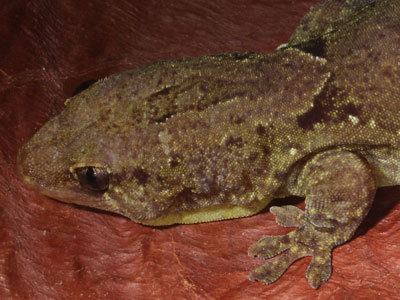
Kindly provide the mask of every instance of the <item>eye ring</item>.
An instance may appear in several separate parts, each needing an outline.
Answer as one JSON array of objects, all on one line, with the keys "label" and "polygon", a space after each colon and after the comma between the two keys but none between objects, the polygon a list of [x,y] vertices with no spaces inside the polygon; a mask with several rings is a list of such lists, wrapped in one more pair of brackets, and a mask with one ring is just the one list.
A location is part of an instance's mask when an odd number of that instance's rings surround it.
[{"label": "eye ring", "polygon": [[81,186],[92,191],[100,192],[104,192],[109,188],[110,174],[106,169],[92,166],[87,166],[83,167],[79,167],[74,170],[77,178]]}]

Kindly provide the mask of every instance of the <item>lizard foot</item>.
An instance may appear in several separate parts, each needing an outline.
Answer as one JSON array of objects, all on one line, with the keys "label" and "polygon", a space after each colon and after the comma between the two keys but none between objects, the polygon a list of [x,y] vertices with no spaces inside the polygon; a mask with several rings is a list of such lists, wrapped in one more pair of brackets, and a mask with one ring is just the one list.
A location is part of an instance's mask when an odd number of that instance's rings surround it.
[{"label": "lizard foot", "polygon": [[293,262],[305,256],[311,256],[312,260],[308,268],[306,275],[309,283],[313,288],[317,288],[329,279],[332,269],[331,259],[333,248],[349,240],[363,219],[367,214],[375,193],[376,185],[372,170],[365,159],[355,153],[339,149],[322,152],[316,155],[306,163],[298,177],[297,182],[292,190],[298,195],[304,195],[306,207],[305,212],[293,206],[271,207],[270,211],[275,215],[278,224],[289,227],[297,227],[297,229],[283,236],[266,236],[249,249],[249,255],[269,260],[265,264],[255,269],[250,275],[250,279],[270,283],[277,280]]},{"label": "lizard foot", "polygon": [[301,258],[307,256],[312,256],[313,258],[307,270],[307,278],[310,285],[314,288],[318,288],[320,285],[328,280],[331,274],[331,254],[334,244],[331,238],[331,232],[324,230],[313,225],[311,221],[305,220],[303,211],[294,206],[285,206],[281,207],[271,207],[270,211],[276,216],[277,223],[283,226],[299,227],[298,229],[285,235],[277,236],[266,236],[249,248],[249,256],[257,257],[268,260],[265,264],[256,268],[250,275],[250,280],[255,281],[261,281],[268,284],[277,280],[287,269],[292,263]]}]

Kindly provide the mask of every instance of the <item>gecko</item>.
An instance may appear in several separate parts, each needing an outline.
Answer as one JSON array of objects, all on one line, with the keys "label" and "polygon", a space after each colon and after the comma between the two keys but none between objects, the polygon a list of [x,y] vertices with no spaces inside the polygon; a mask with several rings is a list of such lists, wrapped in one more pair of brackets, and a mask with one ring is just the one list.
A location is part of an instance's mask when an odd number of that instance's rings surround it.
[{"label": "gecko", "polygon": [[279,225],[295,229],[284,236],[264,236],[249,248],[249,255],[265,261],[250,273],[250,279],[270,284],[278,279],[294,261],[306,256],[313,257],[305,274],[311,287],[317,288],[330,279],[332,271],[332,250],[351,239],[370,209],[377,187],[400,185],[400,0],[325,0],[313,7],[303,19],[287,43],[270,53],[229,53],[161,62],[115,74],[94,84],[66,101],[64,110],[45,124],[19,151],[17,159],[18,172],[27,185],[43,194],[64,202],[92,207],[122,215],[138,223],[150,226],[197,223],[251,216],[263,210],[274,199],[293,195],[305,198],[305,210],[290,205],[269,207]]}]

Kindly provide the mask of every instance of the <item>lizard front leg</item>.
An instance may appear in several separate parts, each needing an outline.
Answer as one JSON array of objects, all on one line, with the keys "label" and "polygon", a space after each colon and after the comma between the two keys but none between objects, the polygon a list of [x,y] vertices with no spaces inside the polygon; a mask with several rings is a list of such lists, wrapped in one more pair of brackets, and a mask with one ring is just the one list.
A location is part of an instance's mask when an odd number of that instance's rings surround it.
[{"label": "lizard front leg", "polygon": [[366,160],[353,152],[342,150],[331,150],[316,155],[306,163],[296,182],[295,193],[305,196],[306,208],[304,213],[299,209],[293,206],[271,207],[271,211],[276,217],[278,224],[285,226],[294,226],[299,228],[286,235],[280,236],[267,236],[260,240],[249,249],[249,255],[266,259],[272,258],[263,265],[255,269],[250,275],[250,279],[271,283],[278,279],[295,260],[305,256],[313,256],[307,271],[307,278],[309,283],[313,288],[317,288],[329,279],[331,272],[331,255],[333,248],[348,241],[352,236],[368,212],[374,197],[376,186],[373,173]]}]

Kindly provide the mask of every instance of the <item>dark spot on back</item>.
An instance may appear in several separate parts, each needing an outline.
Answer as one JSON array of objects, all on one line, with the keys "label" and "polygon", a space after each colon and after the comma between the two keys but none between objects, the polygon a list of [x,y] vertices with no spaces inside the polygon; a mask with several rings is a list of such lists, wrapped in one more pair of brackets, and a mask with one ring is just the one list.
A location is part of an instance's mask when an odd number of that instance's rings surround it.
[{"label": "dark spot on back", "polygon": [[253,161],[257,160],[257,159],[259,155],[257,152],[251,152],[248,159],[251,161]]},{"label": "dark spot on back", "polygon": [[258,125],[257,125],[256,129],[256,133],[261,136],[266,135],[267,132],[266,127],[260,124]]},{"label": "dark spot on back", "polygon": [[263,145],[262,147],[262,151],[265,156],[269,156],[271,154],[271,150],[270,147],[266,146],[268,145]]},{"label": "dark spot on back", "polygon": [[343,108],[343,112],[348,115],[359,116],[361,113],[361,108],[352,103],[347,103]]},{"label": "dark spot on back", "polygon": [[176,159],[171,159],[169,162],[171,168],[174,168],[178,166],[179,165],[179,161]]},{"label": "dark spot on back", "polygon": [[147,183],[149,178],[149,174],[142,169],[140,168],[135,168],[132,173],[133,175],[140,185],[145,185]]},{"label": "dark spot on back", "polygon": [[74,96],[80,93],[88,88],[96,82],[96,80],[90,79],[91,80],[87,80],[81,83],[77,86],[72,94],[72,96]]},{"label": "dark spot on back", "polygon": [[174,86],[169,86],[171,87],[166,87],[159,91],[154,93],[149,96],[149,101],[151,101],[157,99],[157,97],[161,96],[165,96],[169,94],[171,91],[173,87]]},{"label": "dark spot on back", "polygon": [[236,147],[240,148],[244,145],[243,140],[241,137],[237,137],[229,136],[225,142],[226,147]]},{"label": "dark spot on back", "polygon": [[325,57],[326,53],[326,45],[324,39],[321,37],[317,37],[319,38],[316,38],[298,46],[299,49],[303,51],[311,54],[315,56],[321,57]]},{"label": "dark spot on back", "polygon": [[234,124],[240,124],[244,122],[244,118],[242,116],[236,115],[230,115],[229,118],[231,123]]},{"label": "dark spot on back", "polygon": [[312,108],[303,114],[297,117],[297,122],[300,127],[306,130],[311,130],[315,124],[325,121],[328,121],[330,118],[329,113],[334,109],[333,105],[334,101],[333,99],[338,96],[338,91],[336,87],[330,84],[327,84],[320,93],[315,97]]},{"label": "dark spot on back", "polygon": [[253,188],[253,181],[252,183],[251,177],[247,172],[243,171],[241,175],[242,175],[242,179],[241,182],[245,188],[245,190],[252,190]]},{"label": "dark spot on back", "polygon": [[208,89],[207,85],[203,84],[205,83],[200,83],[198,86],[198,88],[199,92],[203,93],[207,93],[209,89]]},{"label": "dark spot on back", "polygon": [[152,119],[152,121],[154,121],[158,123],[163,123],[169,118],[175,114],[171,112],[167,112],[169,113],[166,113],[158,117]]},{"label": "dark spot on back", "polygon": [[169,161],[169,164],[171,168],[174,168],[180,165],[181,159],[181,157],[180,156],[176,154],[172,154],[172,155]]},{"label": "dark spot on back", "polygon": [[196,196],[192,191],[191,189],[186,187],[181,191],[175,195],[174,194],[171,198],[171,202],[177,211],[181,211],[183,209],[188,209],[188,210],[192,209],[197,208],[198,204],[195,200]]},{"label": "dark spot on back", "polygon": [[390,67],[385,67],[382,72],[382,74],[394,84],[395,82],[395,76],[392,68]]},{"label": "dark spot on back", "polygon": [[158,182],[163,183],[165,182],[164,176],[163,178],[162,176],[158,174],[157,173],[155,177]]}]

